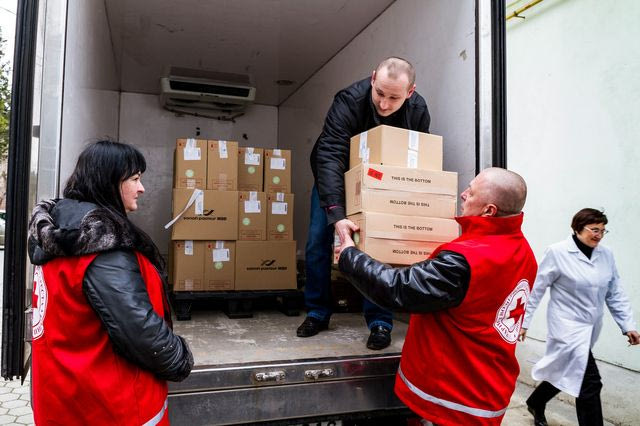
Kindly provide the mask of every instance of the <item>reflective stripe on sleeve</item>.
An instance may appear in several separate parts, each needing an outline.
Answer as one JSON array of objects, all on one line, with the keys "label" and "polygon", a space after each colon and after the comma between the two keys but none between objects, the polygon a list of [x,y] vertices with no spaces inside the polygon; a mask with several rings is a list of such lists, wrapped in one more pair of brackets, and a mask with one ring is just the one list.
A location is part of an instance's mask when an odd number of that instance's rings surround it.
[{"label": "reflective stripe on sleeve", "polygon": [[506,412],[506,408],[496,411],[491,411],[467,406],[435,397],[424,392],[411,383],[404,375],[400,367],[399,366],[398,371],[399,376],[409,389],[413,393],[422,399],[429,402],[445,407],[449,409],[458,411],[478,417],[491,418],[502,416]]},{"label": "reflective stripe on sleeve", "polygon": [[168,406],[168,398],[166,398],[161,409],[155,416],[145,423],[144,424],[143,426],[154,426],[160,423],[164,416]]}]

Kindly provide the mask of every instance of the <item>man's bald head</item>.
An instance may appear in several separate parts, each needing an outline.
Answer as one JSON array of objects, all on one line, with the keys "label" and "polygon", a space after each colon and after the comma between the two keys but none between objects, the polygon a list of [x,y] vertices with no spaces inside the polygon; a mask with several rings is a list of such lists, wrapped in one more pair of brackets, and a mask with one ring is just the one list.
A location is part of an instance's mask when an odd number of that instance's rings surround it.
[{"label": "man's bald head", "polygon": [[408,87],[412,87],[415,83],[416,74],[413,65],[408,61],[402,58],[396,57],[389,57],[382,61],[375,70],[378,75],[382,69],[390,79],[397,80],[401,75],[405,74],[407,77],[409,85]]},{"label": "man's bald head", "polygon": [[526,184],[523,178],[516,173],[505,169],[493,167],[485,169],[474,178],[467,189],[461,194],[463,215],[468,216],[472,215],[483,216],[506,216],[518,214],[521,212],[526,200],[527,190]]},{"label": "man's bald head", "polygon": [[479,176],[483,175],[486,185],[486,191],[488,198],[488,202],[495,204],[498,208],[497,216],[503,216],[519,214],[524,206],[527,194],[527,188],[526,183],[522,177],[516,173],[502,168],[492,167],[482,171]]}]

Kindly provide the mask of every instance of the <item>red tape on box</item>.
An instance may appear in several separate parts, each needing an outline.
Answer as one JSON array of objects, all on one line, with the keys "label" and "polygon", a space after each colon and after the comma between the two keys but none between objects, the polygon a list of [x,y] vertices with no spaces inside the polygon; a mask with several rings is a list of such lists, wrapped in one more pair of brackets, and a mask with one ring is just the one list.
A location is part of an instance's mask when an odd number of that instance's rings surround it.
[{"label": "red tape on box", "polygon": [[367,176],[373,177],[373,178],[378,180],[382,180],[383,174],[383,173],[372,168],[369,168],[367,174],[369,175]]}]

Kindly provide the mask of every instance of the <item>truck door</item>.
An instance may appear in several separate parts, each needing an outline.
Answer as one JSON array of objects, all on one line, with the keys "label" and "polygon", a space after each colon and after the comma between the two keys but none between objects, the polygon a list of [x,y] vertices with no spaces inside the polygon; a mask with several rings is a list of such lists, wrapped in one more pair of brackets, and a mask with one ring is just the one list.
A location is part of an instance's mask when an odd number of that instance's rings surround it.
[{"label": "truck door", "polygon": [[31,309],[31,283],[32,271],[28,263],[27,250],[28,221],[31,209],[37,199],[54,198],[58,192],[59,139],[61,123],[62,99],[62,79],[64,68],[64,41],[67,0],[44,0],[36,1],[18,0],[13,69],[9,153],[8,160],[6,241],[4,253],[2,344],[2,378],[25,377],[28,367],[30,351]]},{"label": "truck door", "polygon": [[[24,377],[29,354],[28,335],[25,331],[30,329],[30,317],[24,316],[30,305],[31,273],[27,266],[27,222],[36,199],[56,197],[59,192],[60,139],[62,120],[62,101],[65,49],[67,0],[45,0],[35,1],[19,0],[18,5],[15,60],[14,68],[7,199],[7,229],[4,271],[2,355],[2,377]],[[491,165],[504,166],[506,125],[505,111],[504,34],[504,2],[499,0],[477,0],[475,4],[476,72],[476,97],[475,172]]]}]

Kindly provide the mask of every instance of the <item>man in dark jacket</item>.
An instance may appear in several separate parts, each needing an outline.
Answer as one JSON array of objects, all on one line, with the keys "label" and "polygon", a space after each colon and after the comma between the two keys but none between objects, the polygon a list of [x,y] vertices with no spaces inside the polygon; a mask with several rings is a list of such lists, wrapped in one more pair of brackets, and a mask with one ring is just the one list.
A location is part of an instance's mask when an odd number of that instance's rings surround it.
[{"label": "man in dark jacket", "polygon": [[[335,230],[341,242],[354,231],[358,229],[356,225],[346,218],[345,201],[344,174],[349,168],[349,145],[351,137],[380,125],[386,125],[424,132],[429,132],[430,118],[426,102],[415,90],[415,70],[409,62],[401,58],[391,57],[380,63],[370,78],[363,79],[337,93],[327,115],[323,129],[313,149],[310,159],[315,181],[311,197],[311,212],[306,254],[306,275],[305,300],[308,312],[307,317],[297,330],[297,337],[308,337],[328,328],[332,301],[330,283],[330,272],[332,260],[332,246]],[[371,333],[367,342],[367,348],[378,350],[386,347],[391,343],[392,314],[365,299],[363,308],[366,321]]]},{"label": "man in dark jacket", "polygon": [[340,249],[339,267],[352,284],[373,302],[391,309],[403,309],[412,313],[396,380],[395,392],[408,407],[423,418],[439,425],[499,425],[515,388],[519,367],[515,354],[515,346],[524,317],[524,309],[536,275],[537,265],[531,249],[521,231],[523,216],[521,210],[526,200],[526,184],[518,174],[499,168],[490,168],[482,171],[461,195],[463,216],[456,218],[463,230],[460,237],[437,248],[429,259],[403,268],[394,268],[376,261],[354,247],[353,241],[348,236]]}]

